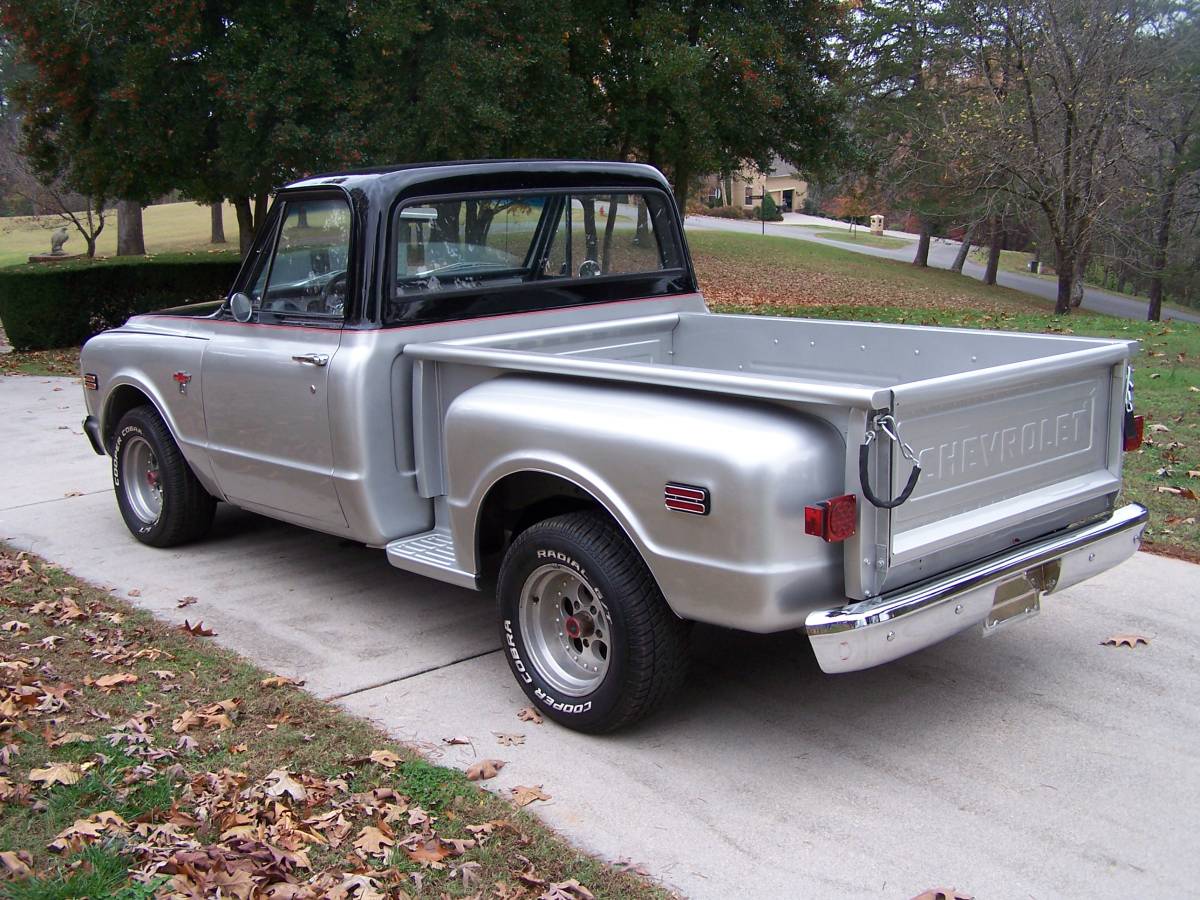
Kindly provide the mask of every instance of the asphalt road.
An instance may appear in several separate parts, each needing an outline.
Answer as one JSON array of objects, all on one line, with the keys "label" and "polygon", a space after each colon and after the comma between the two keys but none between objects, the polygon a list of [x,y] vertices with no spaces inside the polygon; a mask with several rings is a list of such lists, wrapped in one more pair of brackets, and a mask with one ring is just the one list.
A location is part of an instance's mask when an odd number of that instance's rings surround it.
[{"label": "asphalt road", "polygon": [[[478,754],[509,761],[493,788],[540,783],[553,799],[534,810],[577,844],[607,859],[629,858],[691,897],[909,898],[932,886],[955,886],[980,898],[1162,898],[1194,895],[1200,808],[1200,612],[1197,567],[1141,553],[1118,569],[1048,600],[1042,616],[993,638],[967,634],[881,669],[836,677],[822,675],[799,634],[759,637],[699,627],[691,683],[667,711],[633,730],[603,739],[580,736],[548,722],[536,727],[515,718],[525,702],[500,655],[492,599],[390,569],[382,553],[221,506],[211,539],[169,552],[145,548],[127,535],[112,498],[107,460],[93,455],[80,431],[81,389],[70,379],[0,378],[3,465],[0,469],[0,537],[124,595],[169,621],[204,619],[226,644],[276,672],[307,679],[309,689],[377,722],[450,765],[466,767]],[[1138,632],[1152,641],[1137,651],[1100,646],[1113,632]],[[525,745],[499,748],[492,732],[525,733]],[[469,735],[471,746],[446,747],[442,737]],[[180,611],[175,601],[188,594],[200,602]]]},{"label": "asphalt road", "polygon": [[[818,233],[797,224],[768,224],[765,232],[769,235],[809,241],[868,255],[911,263],[915,252],[915,239],[911,247],[888,249],[854,244],[820,237]],[[1083,308],[1110,315],[1141,320],[1146,318],[1147,304],[1129,297],[1089,286],[1085,288]],[[1054,303],[1057,295],[1057,282],[1036,276],[1000,270],[997,277],[1000,285],[1040,297]],[[725,219],[707,216],[688,216],[686,226],[694,229],[734,231],[757,234],[763,232],[761,223]],[[932,266],[949,270],[957,253],[959,242],[935,238],[931,245],[929,260]],[[1200,323],[1200,314],[1164,308],[1163,320],[1174,318]],[[968,260],[964,267],[964,274],[980,281],[984,277],[984,267]],[[837,226],[842,223],[805,216],[795,218]]]}]

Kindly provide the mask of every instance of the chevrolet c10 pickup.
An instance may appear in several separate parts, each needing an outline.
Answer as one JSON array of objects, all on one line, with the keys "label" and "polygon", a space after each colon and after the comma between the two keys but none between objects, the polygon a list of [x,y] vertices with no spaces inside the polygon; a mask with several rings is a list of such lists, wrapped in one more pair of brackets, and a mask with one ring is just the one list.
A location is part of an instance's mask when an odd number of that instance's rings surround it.
[{"label": "chevrolet c10 pickup", "polygon": [[499,635],[511,672],[532,702],[554,720],[584,732],[606,732],[633,722],[664,702],[685,678],[690,624],[698,622],[762,633],[802,629],[825,673],[878,666],[971,628],[987,635],[1037,614],[1043,598],[1113,567],[1137,551],[1148,514],[1140,505],[1118,506],[1123,454],[1141,442],[1141,419],[1133,414],[1132,341],[711,313],[699,293],[678,209],[660,172],[634,163],[484,160],[307,177],[280,190],[227,298],[135,317],[87,342],[80,357],[88,411],[84,428],[97,454],[109,454],[119,512],[136,539],[159,548],[203,537],[219,502],[382,549],[393,566],[497,596]]}]

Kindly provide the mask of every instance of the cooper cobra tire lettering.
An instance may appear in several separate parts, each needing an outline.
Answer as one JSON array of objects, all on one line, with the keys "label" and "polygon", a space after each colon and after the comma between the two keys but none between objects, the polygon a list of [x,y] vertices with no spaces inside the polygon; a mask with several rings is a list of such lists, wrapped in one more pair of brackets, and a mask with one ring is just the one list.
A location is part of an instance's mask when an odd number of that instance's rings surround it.
[{"label": "cooper cobra tire lettering", "polygon": [[506,634],[506,641],[510,655],[513,661],[512,665],[517,675],[523,682],[527,684],[532,682],[532,678],[528,673],[519,653],[512,633],[511,620],[505,619],[504,626]]},{"label": "cooper cobra tire lettering", "polygon": [[[689,624],[674,615],[637,550],[614,521],[601,510],[587,510],[555,516],[536,523],[518,534],[505,553],[497,584],[502,641],[510,669],[530,702],[560,723],[585,733],[606,733],[633,723],[664,703],[685,678]],[[607,624],[602,639],[607,648],[605,673],[599,680],[580,678],[578,694],[566,695],[561,672],[550,668],[553,678],[543,674],[540,665],[559,666],[552,657],[542,660],[552,642],[562,640],[551,619],[532,614],[530,604],[565,602],[548,593],[543,600],[529,593],[534,579],[543,580],[547,569],[570,570],[569,579],[603,605]],[[569,585],[560,589],[574,597]]]}]

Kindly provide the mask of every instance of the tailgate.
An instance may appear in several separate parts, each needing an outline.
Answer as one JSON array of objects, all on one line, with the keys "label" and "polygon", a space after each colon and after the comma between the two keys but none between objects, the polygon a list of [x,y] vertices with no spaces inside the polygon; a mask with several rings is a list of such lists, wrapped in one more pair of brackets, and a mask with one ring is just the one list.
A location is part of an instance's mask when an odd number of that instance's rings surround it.
[{"label": "tailgate", "polygon": [[[923,474],[910,500],[891,511],[888,587],[907,583],[982,557],[1101,512],[1120,486],[1124,391],[1130,346],[1114,343],[1009,365],[899,385],[893,391],[893,412],[902,429],[902,436],[919,455]],[[892,444],[894,480],[902,484],[910,468]]]}]

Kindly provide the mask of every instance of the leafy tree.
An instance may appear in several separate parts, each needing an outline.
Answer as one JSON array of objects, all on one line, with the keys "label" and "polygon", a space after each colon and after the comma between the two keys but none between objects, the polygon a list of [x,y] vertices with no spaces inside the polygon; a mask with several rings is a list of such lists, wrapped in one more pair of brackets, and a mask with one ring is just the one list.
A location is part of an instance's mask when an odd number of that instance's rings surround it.
[{"label": "leafy tree", "polygon": [[677,3],[664,0],[582,0],[573,7],[581,30],[600,51],[595,79],[604,100],[610,152],[618,158],[636,158],[669,171],[681,208],[695,179],[707,173],[735,171],[748,162],[765,171],[775,155],[809,173],[829,167],[846,145],[839,121],[841,98],[833,83],[839,72],[828,39],[841,11],[832,0],[750,0],[740,3]]}]

